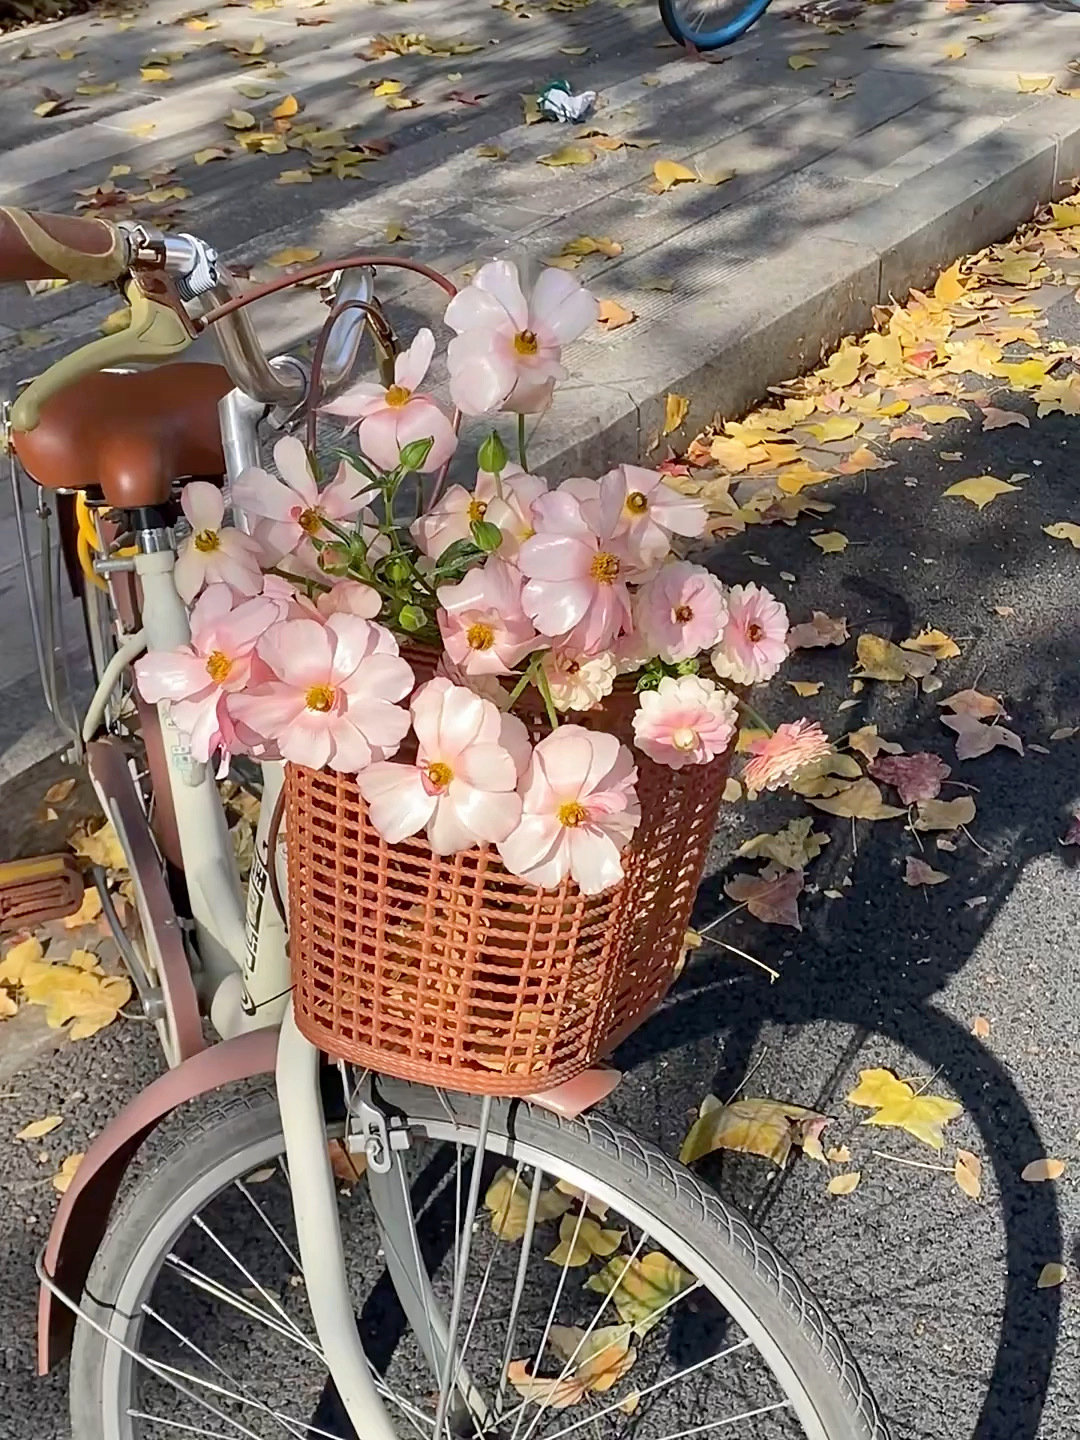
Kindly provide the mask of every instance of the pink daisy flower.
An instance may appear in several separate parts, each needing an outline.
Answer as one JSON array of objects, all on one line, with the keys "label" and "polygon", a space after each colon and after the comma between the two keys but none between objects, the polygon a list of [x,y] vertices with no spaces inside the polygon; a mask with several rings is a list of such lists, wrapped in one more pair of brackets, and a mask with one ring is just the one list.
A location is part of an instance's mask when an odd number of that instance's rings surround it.
[{"label": "pink daisy flower", "polygon": [[438,676],[418,689],[411,703],[412,724],[419,744],[414,765],[385,762],[371,765],[356,777],[374,827],[391,845],[424,829],[433,852],[442,855],[505,839],[518,824],[522,803],[517,791],[519,769],[528,764],[529,743],[523,723],[514,716],[501,714],[491,702]]},{"label": "pink daisy flower", "polygon": [[192,534],[179,545],[174,571],[174,583],[182,599],[189,604],[204,586],[225,583],[244,596],[255,596],[261,591],[263,582],[260,567],[261,547],[254,538],[235,528],[223,528],[224,500],[219,487],[207,481],[192,481],[183,487],[181,494],[181,508],[192,528]]},{"label": "pink daisy flower", "polygon": [[641,818],[636,788],[637,772],[631,752],[610,733],[593,731],[574,725],[563,725],[536,744],[522,787],[522,817],[517,827],[498,847],[504,863],[513,874],[543,888],[557,887],[568,874],[585,894],[597,894],[623,879],[621,856]]},{"label": "pink daisy flower", "polygon": [[727,594],[728,618],[717,647],[712,652],[711,663],[719,676],[734,683],[748,685],[766,681],[776,673],[789,651],[787,643],[788,619],[785,607],[763,588],[752,584],[732,586]]},{"label": "pink daisy flower", "polygon": [[283,621],[266,632],[257,645],[257,656],[268,669],[270,677],[231,699],[231,710],[237,720],[286,759],[315,769],[325,766],[351,774],[393,754],[409,729],[409,713],[396,702],[408,695],[416,681],[410,666],[399,656],[396,638],[384,627],[350,614],[333,614],[324,622],[303,618]]},{"label": "pink daisy flower", "polygon": [[441,608],[437,617],[447,655],[467,674],[509,674],[525,656],[542,643],[522,608],[521,597],[523,578],[517,568],[493,556],[482,565],[469,571],[458,584],[441,586],[437,593]]},{"label": "pink daisy flower", "polygon": [[457,448],[458,438],[451,420],[429,395],[416,393],[429,368],[435,349],[435,339],[430,329],[422,328],[417,333],[411,345],[396,357],[393,384],[387,387],[371,382],[360,382],[322,408],[327,412],[357,420],[357,440],[365,456],[385,472],[398,467],[401,448],[417,440],[432,438],[433,444],[421,471],[434,472],[448,462]]},{"label": "pink daisy flower", "polygon": [[451,397],[463,414],[478,415],[500,409],[535,414],[547,408],[555,382],[567,376],[561,361],[562,348],[577,338],[596,318],[598,303],[571,274],[556,268],[544,269],[528,297],[524,294],[516,266],[508,261],[494,261],[484,265],[446,307],[445,323],[457,333],[447,351]]},{"label": "pink daisy flower", "polygon": [[572,710],[583,712],[595,709],[612,690],[618,672],[613,652],[605,651],[593,656],[578,655],[562,649],[549,651],[543,658],[542,667],[555,708],[561,712]]},{"label": "pink daisy flower", "polygon": [[589,655],[608,648],[631,623],[630,599],[626,583],[625,563],[611,540],[595,533],[584,520],[581,504],[562,487],[533,504],[538,533],[521,546],[517,564],[528,580],[522,591],[523,608],[543,635],[560,640],[560,648]]},{"label": "pink daisy flower", "polygon": [[190,643],[171,651],[150,652],[135,663],[135,676],[141,696],[152,705],[168,700],[176,724],[188,737],[194,759],[205,763],[219,747],[227,752],[235,747],[236,737],[228,706],[230,698],[244,689],[250,680],[254,647],[261,636],[285,614],[286,602],[265,596],[240,600],[227,584],[208,585],[196,601],[190,613]]},{"label": "pink daisy flower", "polygon": [[742,778],[747,789],[757,792],[778,789],[793,779],[809,765],[826,757],[832,748],[828,738],[818,725],[804,718],[792,723],[781,724],[772,736],[753,741],[750,746],[750,758],[744,767]]},{"label": "pink daisy flower", "polygon": [[687,765],[706,764],[727,750],[735,734],[738,721],[738,702],[733,694],[707,679],[688,675],[680,677],[664,676],[656,690],[642,691],[633,721],[635,745],[652,759],[675,770]]},{"label": "pink daisy flower", "polygon": [[662,561],[670,551],[672,535],[697,538],[706,532],[707,508],[699,501],[683,495],[665,483],[663,476],[657,472],[633,465],[621,465],[600,477],[596,517],[586,514],[600,532],[620,537],[628,554],[640,569],[646,571]]},{"label": "pink daisy flower", "polygon": [[728,620],[728,611],[723,586],[706,568],[683,561],[665,565],[636,592],[633,604],[635,623],[651,652],[667,662],[675,663],[689,659],[716,644],[723,634]]},{"label": "pink daisy flower", "polygon": [[318,571],[318,553],[312,543],[313,536],[325,541],[333,538],[323,525],[327,519],[350,528],[362,509],[364,499],[375,493],[369,480],[343,462],[332,482],[320,491],[306,449],[298,438],[285,435],[275,445],[273,455],[280,479],[257,467],[242,472],[233,487],[233,503],[256,520],[256,535],[275,564],[288,555],[309,571]]}]

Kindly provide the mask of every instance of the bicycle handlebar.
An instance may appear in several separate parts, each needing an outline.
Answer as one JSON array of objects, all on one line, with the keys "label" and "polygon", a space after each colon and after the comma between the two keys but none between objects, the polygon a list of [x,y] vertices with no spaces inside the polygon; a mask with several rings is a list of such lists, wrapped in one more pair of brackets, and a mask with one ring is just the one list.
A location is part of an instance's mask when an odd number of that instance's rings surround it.
[{"label": "bicycle handlebar", "polygon": [[64,278],[94,284],[104,284],[119,279],[128,268],[131,256],[127,238],[121,230],[104,220],[25,211],[14,207],[0,207],[0,282]]}]

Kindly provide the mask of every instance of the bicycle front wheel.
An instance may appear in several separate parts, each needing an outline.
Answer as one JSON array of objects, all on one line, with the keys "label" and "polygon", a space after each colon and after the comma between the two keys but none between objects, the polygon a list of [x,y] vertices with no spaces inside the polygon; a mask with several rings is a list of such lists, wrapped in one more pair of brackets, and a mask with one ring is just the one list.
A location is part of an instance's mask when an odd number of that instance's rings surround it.
[{"label": "bicycle front wheel", "polygon": [[681,43],[699,51],[709,51],[721,48],[740,38],[762,15],[768,7],[770,0],[660,0],[659,6],[661,18],[670,35]]},{"label": "bicycle front wheel", "polygon": [[[442,1406],[430,1348],[460,1298],[452,1386],[470,1401],[451,1407],[440,1440],[570,1440],[680,1440],[715,1431],[726,1440],[887,1440],[886,1426],[846,1344],[783,1258],[745,1221],[683,1167],[603,1118],[564,1121],[520,1103],[494,1103],[482,1153],[477,1153],[480,1101],[382,1080],[379,1093],[408,1121],[407,1173],[414,1255],[430,1286],[419,1334],[407,1326],[387,1274],[380,1236],[362,1179],[338,1198],[360,1335],[386,1406],[401,1436],[432,1440]],[[355,1437],[328,1377],[309,1315],[292,1226],[287,1164],[273,1092],[262,1090],[225,1099],[200,1116],[179,1115],[157,1134],[104,1242],[87,1283],[71,1366],[73,1440],[137,1440],[176,1435]],[[478,1163],[483,1204],[470,1226],[466,1198]]]}]

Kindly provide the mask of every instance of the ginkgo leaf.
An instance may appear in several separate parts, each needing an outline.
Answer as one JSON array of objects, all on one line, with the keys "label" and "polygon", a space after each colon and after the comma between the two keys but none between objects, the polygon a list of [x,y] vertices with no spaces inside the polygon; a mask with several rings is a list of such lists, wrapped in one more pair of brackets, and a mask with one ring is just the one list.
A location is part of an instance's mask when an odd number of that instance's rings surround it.
[{"label": "ginkgo leaf", "polygon": [[589,1393],[603,1393],[611,1389],[633,1367],[637,1352],[629,1343],[634,1330],[627,1322],[618,1325],[597,1327],[590,1332],[581,1327],[552,1325],[549,1334],[549,1341],[553,1349],[567,1365],[572,1363],[574,1377]]},{"label": "ginkgo leaf", "polygon": [[597,323],[605,330],[609,332],[620,329],[636,320],[636,312],[611,299],[599,300],[597,316]]},{"label": "ginkgo leaf", "polygon": [[140,69],[140,78],[146,83],[161,83],[171,81],[173,77],[171,70],[165,66],[145,66]]},{"label": "ginkgo leaf", "polygon": [[516,1392],[527,1402],[532,1401],[541,1406],[560,1410],[578,1404],[584,1399],[586,1392],[585,1386],[574,1376],[535,1377],[531,1375],[527,1363],[521,1359],[509,1363],[507,1370],[507,1379]]},{"label": "ginkgo leaf", "polygon": [[967,689],[956,693],[937,703],[940,708],[948,709],[956,714],[964,714],[984,719],[994,719],[1005,716],[1005,708],[999,699],[993,696],[986,695],[973,689]]},{"label": "ginkgo leaf", "polygon": [[943,1126],[962,1113],[963,1107],[956,1102],[933,1096],[917,1095],[911,1086],[887,1069],[860,1070],[859,1084],[846,1098],[847,1102],[856,1106],[876,1109],[876,1113],[862,1123],[872,1125],[900,1128],[931,1147],[940,1150],[944,1146]]},{"label": "ginkgo leaf", "polygon": [[875,821],[899,817],[905,813],[903,809],[885,804],[878,786],[866,776],[836,794],[824,797],[818,796],[808,797],[812,805],[821,810],[841,817]]},{"label": "ginkgo leaf", "polygon": [[1029,75],[1019,74],[1017,78],[1018,84],[1018,92],[1023,93],[1034,93],[1049,89],[1054,79],[1053,75]]},{"label": "ginkgo leaf", "polygon": [[960,42],[951,42],[944,47],[944,55],[947,60],[957,60],[965,57],[967,53],[965,45]]},{"label": "ginkgo leaf", "polygon": [[1020,412],[1001,409],[991,406],[981,407],[984,418],[982,429],[986,431],[1017,425],[1026,428],[1030,428],[1030,421],[1027,415]]},{"label": "ginkgo leaf", "polygon": [[693,1276],[684,1271],[663,1252],[655,1251],[628,1262],[624,1257],[616,1256],[607,1262],[601,1270],[585,1281],[585,1288],[601,1295],[610,1295],[620,1319],[633,1327],[637,1335],[643,1336],[657,1323],[659,1312],[666,1309],[683,1293],[698,1283]]},{"label": "ginkgo leaf", "polygon": [[1057,522],[1043,527],[1043,531],[1052,538],[1066,540],[1074,547],[1080,549],[1080,524],[1068,522]]},{"label": "ginkgo leaf", "polygon": [[851,756],[832,751],[825,757],[803,768],[789,783],[789,788],[796,793],[807,797],[836,794],[847,787],[848,781],[860,779],[862,772],[861,767]]},{"label": "ginkgo leaf", "polygon": [[802,698],[808,698],[818,695],[824,687],[824,682],[819,681],[815,682],[797,680],[785,682]]},{"label": "ginkgo leaf", "polygon": [[953,304],[960,300],[967,292],[967,287],[960,275],[961,261],[958,260],[938,276],[933,289],[934,298],[943,304]]},{"label": "ginkgo leaf", "polygon": [[864,357],[862,348],[849,339],[845,339],[818,372],[819,377],[825,384],[841,390],[852,384],[858,376]]},{"label": "ginkgo leaf", "polygon": [[[560,1180],[555,1182],[555,1190],[561,1194],[584,1203],[588,1211],[600,1221],[604,1220],[610,1207],[608,1204],[587,1193],[568,1181]],[[688,948],[697,948],[701,943],[701,937],[691,930],[685,933],[685,943]]]},{"label": "ginkgo leaf", "polygon": [[844,737],[849,749],[856,751],[871,761],[884,752],[891,755],[903,754],[903,747],[900,743],[887,740],[880,736],[876,724],[868,723]]},{"label": "ginkgo leaf", "polygon": [[546,155],[539,157],[538,163],[551,167],[558,167],[590,164],[596,159],[596,153],[590,146],[579,144],[568,144]]},{"label": "ginkgo leaf", "polygon": [[797,71],[807,68],[815,67],[817,63],[814,59],[809,56],[802,54],[793,54],[788,57],[787,64],[790,69]]},{"label": "ginkgo leaf", "polygon": [[283,186],[312,183],[312,173],[306,169],[300,168],[298,169],[288,169],[280,172],[273,183]]},{"label": "ginkgo leaf", "polygon": [[85,1157],[84,1152],[77,1152],[67,1156],[63,1161],[59,1169],[51,1178],[51,1183],[54,1188],[61,1193],[66,1193],[82,1161]]},{"label": "ginkgo leaf", "polygon": [[842,553],[848,546],[849,542],[848,537],[837,531],[832,531],[810,536],[812,542],[820,548],[826,554]]},{"label": "ginkgo leaf", "polygon": [[802,1148],[809,1136],[818,1141],[829,1117],[806,1107],[768,1099],[739,1099],[725,1105],[708,1096],[680,1149],[680,1161],[686,1165],[719,1149],[757,1155],[770,1161],[779,1168],[784,1168],[793,1147]]},{"label": "ginkgo leaf", "polygon": [[270,112],[271,118],[276,119],[291,118],[299,113],[301,106],[296,96],[288,93]]},{"label": "ginkgo leaf", "polygon": [[822,612],[814,610],[810,621],[792,627],[788,632],[787,641],[790,649],[824,647],[844,644],[849,637],[846,617],[833,618]]},{"label": "ginkgo leaf", "polygon": [[920,678],[930,673],[934,668],[936,663],[932,656],[906,651],[882,637],[865,631],[857,640],[858,677],[864,679],[874,679],[897,684],[909,678]]},{"label": "ginkgo leaf", "polygon": [[234,108],[226,118],[224,123],[228,128],[236,130],[244,130],[256,128],[257,123],[255,116],[248,111]]},{"label": "ginkgo leaf", "polygon": [[803,428],[816,439],[824,443],[846,439],[855,434],[861,427],[861,420],[854,416],[846,415],[830,415],[824,421],[804,424]]},{"label": "ginkgo leaf", "polygon": [[294,246],[282,249],[269,257],[266,263],[275,268],[287,268],[294,265],[311,263],[319,257],[322,251],[313,247]]},{"label": "ginkgo leaf", "polygon": [[226,159],[230,152],[220,147],[207,147],[193,153],[192,158],[196,165],[201,166],[214,161]]},{"label": "ginkgo leaf", "polygon": [[851,1194],[858,1186],[861,1180],[861,1171],[851,1171],[831,1177],[827,1184],[827,1192],[833,1195],[843,1196]]},{"label": "ginkgo leaf", "polygon": [[912,407],[912,413],[918,415],[928,423],[933,425],[942,424],[954,419],[961,419],[966,420],[970,418],[968,411],[958,405],[943,403],[934,403],[921,406]]},{"label": "ginkgo leaf", "polygon": [[684,423],[690,407],[689,398],[669,391],[665,398],[665,413],[661,433],[665,436],[669,435]]},{"label": "ginkgo leaf", "polygon": [[661,194],[682,183],[695,183],[699,181],[699,176],[696,172],[680,162],[664,159],[654,161],[653,170],[657,192]]},{"label": "ginkgo leaf", "polygon": [[919,802],[914,827],[918,831],[950,831],[958,829],[971,823],[975,819],[976,808],[974,800],[969,796],[960,796],[950,801],[943,801],[936,799]]},{"label": "ginkgo leaf", "polygon": [[1064,1283],[1068,1276],[1068,1268],[1063,1264],[1056,1262],[1049,1262],[1041,1268],[1036,1284],[1038,1289],[1054,1288]]},{"label": "ginkgo leaf", "polygon": [[14,1139],[27,1141],[40,1139],[49,1134],[63,1123],[63,1117],[59,1115],[51,1115],[29,1123],[14,1135]]},{"label": "ginkgo leaf", "polygon": [[953,496],[966,499],[976,506],[980,511],[1000,495],[1018,490],[1020,488],[989,474],[970,478],[954,483],[943,492],[943,496]]},{"label": "ginkgo leaf", "polygon": [[956,753],[960,760],[975,758],[986,754],[998,746],[1006,746],[1022,756],[1024,752],[1023,743],[1016,733],[998,724],[984,722],[969,714],[940,715],[941,722],[957,734]]},{"label": "ginkgo leaf", "polygon": [[751,914],[765,923],[780,924],[798,930],[802,929],[798,909],[798,898],[803,889],[804,877],[800,870],[770,874],[768,869],[759,875],[741,874],[732,877],[725,885],[725,893],[738,903],[745,904]]},{"label": "ginkgo leaf", "polygon": [[822,470],[800,460],[783,468],[776,482],[779,489],[786,495],[796,495],[806,488],[817,485],[834,478],[830,472]]},{"label": "ginkgo leaf", "polygon": [[865,471],[880,470],[893,467],[897,462],[881,458],[866,446],[862,445],[852,452],[841,461],[837,467],[838,473],[845,475],[859,474]]},{"label": "ginkgo leaf", "polygon": [[792,820],[783,830],[770,834],[760,834],[743,843],[735,853],[740,858],[768,858],[788,870],[803,870],[809,862],[818,856],[825,845],[829,843],[830,837],[824,832],[813,833],[814,818],[807,815]]},{"label": "ginkgo leaf", "polygon": [[494,145],[482,145],[477,147],[475,152],[478,157],[501,161],[507,158],[508,152],[501,147]]},{"label": "ginkgo leaf", "polygon": [[951,773],[951,767],[931,752],[917,752],[911,755],[887,756],[873,759],[869,767],[871,776],[895,787],[904,805],[936,799],[943,782]]},{"label": "ginkgo leaf", "polygon": [[953,658],[961,654],[960,648],[953,639],[941,630],[932,628],[925,628],[916,635],[901,642],[900,648],[930,656],[939,661]]},{"label": "ginkgo leaf", "polygon": [[1043,1158],[1028,1163],[1022,1170],[1020,1176],[1021,1180],[1031,1183],[1038,1183],[1055,1180],[1061,1177],[1065,1172],[1066,1167],[1064,1162],[1055,1158]]},{"label": "ginkgo leaf", "polygon": [[972,1199],[978,1200],[981,1195],[981,1186],[982,1164],[980,1158],[971,1152],[958,1148],[953,1171],[954,1179],[959,1188]]},{"label": "ginkgo leaf", "polygon": [[626,1232],[622,1230],[603,1229],[597,1220],[577,1214],[568,1213],[563,1215],[559,1230],[559,1244],[545,1257],[554,1264],[570,1268],[576,1268],[586,1265],[593,1256],[606,1257],[612,1255],[619,1247]]},{"label": "ginkgo leaf", "polygon": [[76,911],[64,917],[63,923],[66,929],[71,930],[94,923],[101,914],[103,907],[102,899],[97,889],[93,886],[89,886],[84,892],[81,903]]},{"label": "ginkgo leaf", "polygon": [[[511,1242],[521,1239],[526,1231],[531,1187],[509,1167],[501,1167],[484,1196],[484,1207],[490,1212],[492,1232],[500,1239]],[[537,1221],[546,1221],[564,1214],[572,1203],[571,1197],[550,1189],[541,1193],[538,1200]]]},{"label": "ginkgo leaf", "polygon": [[911,887],[934,886],[944,883],[949,878],[947,873],[935,869],[919,857],[908,855],[906,859],[904,878],[904,883]]}]

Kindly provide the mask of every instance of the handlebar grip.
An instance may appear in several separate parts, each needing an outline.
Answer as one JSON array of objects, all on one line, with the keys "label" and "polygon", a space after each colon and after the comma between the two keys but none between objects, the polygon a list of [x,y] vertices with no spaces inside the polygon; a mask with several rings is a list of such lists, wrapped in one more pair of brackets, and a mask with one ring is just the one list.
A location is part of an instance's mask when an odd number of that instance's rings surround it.
[{"label": "handlebar grip", "polygon": [[0,282],[62,278],[89,284],[106,284],[121,277],[128,268],[128,249],[123,233],[105,220],[26,211],[12,207],[0,207]]}]

